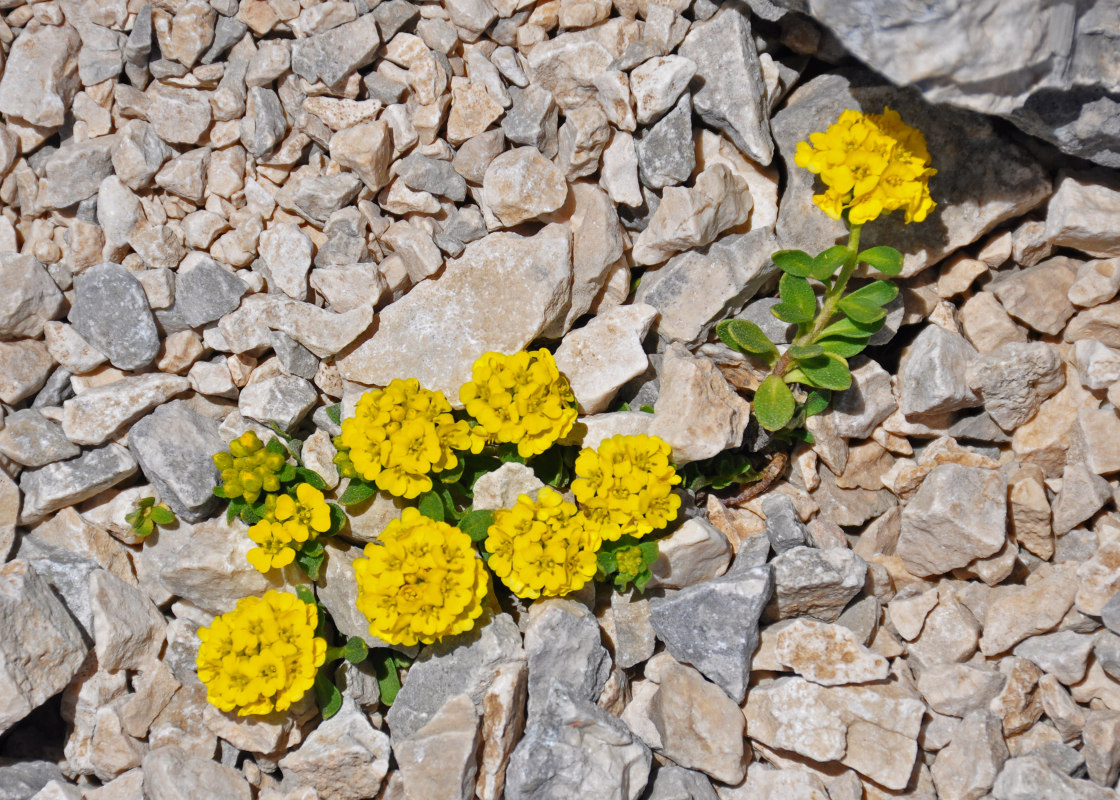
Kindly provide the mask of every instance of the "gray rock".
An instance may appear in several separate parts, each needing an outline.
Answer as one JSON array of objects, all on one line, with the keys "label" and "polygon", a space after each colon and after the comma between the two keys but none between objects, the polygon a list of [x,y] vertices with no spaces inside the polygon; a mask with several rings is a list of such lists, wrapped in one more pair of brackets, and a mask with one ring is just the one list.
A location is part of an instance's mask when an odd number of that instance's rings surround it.
[{"label": "gray rock", "polygon": [[81,629],[84,640],[92,645],[94,641],[93,609],[90,594],[90,583],[92,574],[102,569],[96,562],[64,548],[47,542],[32,532],[21,537],[14,558],[30,564],[36,572],[51,588],[56,596],[61,599],[68,613]]},{"label": "gray rock", "polygon": [[54,462],[72,458],[80,454],[80,448],[69,441],[58,424],[44,417],[37,410],[25,409],[13,413],[4,420],[5,427],[0,432],[0,453],[24,467],[33,468],[41,467]]},{"label": "gray rock", "polygon": [[505,113],[502,119],[501,129],[507,139],[516,144],[535,147],[546,157],[552,157],[556,155],[558,147],[558,110],[552,95],[548,90],[536,85],[531,85],[524,89],[512,88],[509,93],[512,99],[512,105]]},{"label": "gray rock", "polygon": [[644,800],[718,800],[717,795],[708,777],[702,773],[676,766],[660,766],[655,771],[644,796]]},{"label": "gray rock", "polygon": [[[920,86],[929,102],[952,105],[1006,118],[1030,135],[1043,138],[1068,153],[1111,167],[1120,166],[1120,139],[1116,93],[1120,85],[1120,73],[1112,56],[1120,37],[1115,28],[1115,7],[1106,1],[1070,6],[1041,5],[1021,0],[990,7],[973,4],[928,6],[919,2],[890,3],[877,0],[856,3],[828,0],[812,3],[812,15],[829,29],[847,51],[898,85]],[[914,47],[920,41],[927,58],[913,59]],[[806,12],[806,5],[785,0],[780,4]],[[1055,39],[1047,31],[1062,31]]]},{"label": "gray rock", "polygon": [[46,190],[45,197],[40,193],[40,202],[48,207],[59,209],[66,208],[95,195],[98,191],[101,181],[113,172],[112,155],[115,143],[115,136],[104,136],[82,142],[70,139],[48,159],[46,165]]},{"label": "gray rock", "polygon": [[[0,643],[0,734],[6,731],[68,685],[80,669],[88,651],[79,628],[71,618],[62,602],[53,594],[47,581],[26,561],[16,560],[0,566],[0,610],[6,623]],[[0,792],[6,791],[7,784],[0,780]],[[0,778],[5,776],[0,767]]]},{"label": "gray rock", "polygon": [[535,717],[531,717],[523,736],[513,751],[506,772],[505,797],[511,800],[546,800],[553,798],[595,797],[604,800],[637,800],[647,782],[652,756],[649,750],[622,721],[589,702],[569,698],[561,687],[556,687]]},{"label": "gray rock", "polygon": [[16,342],[0,342],[0,400],[10,405],[14,405],[35,394],[47,381],[53,366],[53,360],[48,350],[42,342],[34,340],[23,340]]},{"label": "gray rock", "polygon": [[796,325],[781,321],[771,313],[771,309],[782,301],[777,297],[768,297],[752,301],[738,314],[737,318],[752,322],[760,327],[770,340],[776,344],[791,344],[796,334]]},{"label": "gray rock", "polygon": [[80,456],[71,460],[53,463],[38,469],[25,471],[20,478],[20,488],[24,495],[23,517],[32,517],[51,512],[93,496],[125,479],[136,471],[137,464],[127,450],[119,445],[111,443],[101,447],[87,450]]},{"label": "gray rock", "polygon": [[521,636],[512,618],[505,614],[498,614],[468,633],[446,638],[437,644],[426,646],[409,669],[408,677],[385,717],[394,739],[407,738],[424,726],[451,697],[463,693],[470,694],[477,708],[481,706],[482,699],[500,667],[504,664],[524,660],[525,654],[521,647]]},{"label": "gray rock", "polygon": [[1007,493],[1005,477],[1000,472],[950,463],[937,466],[928,474],[903,512],[897,552],[906,568],[916,576],[938,575],[966,565],[975,559],[994,555],[1006,542]]},{"label": "gray rock", "polygon": [[45,323],[58,317],[63,312],[64,302],[62,293],[41,263],[32,255],[5,252],[0,254],[0,338],[37,338],[42,334]]},{"label": "gray rock", "polygon": [[1046,762],[1053,770],[1072,777],[1085,777],[1085,759],[1078,750],[1063,742],[1055,742],[1051,741],[1030,751],[1027,755],[1039,758]]},{"label": "gray rock", "polygon": [[772,493],[765,496],[762,502],[762,509],[766,523],[766,534],[775,553],[779,555],[795,547],[807,545],[807,529],[800,520],[791,497],[784,494]]},{"label": "gray rock", "polygon": [[176,745],[167,745],[150,751],[144,756],[142,766],[144,777],[143,789],[145,797],[151,800],[191,800],[202,797],[221,797],[230,800],[250,800],[252,794],[250,785],[238,770],[210,759],[193,756]]},{"label": "gray rock", "polygon": [[240,142],[251,155],[261,158],[272,152],[287,133],[287,124],[282,106],[276,93],[270,89],[262,87],[253,87],[248,90],[245,115],[240,122]]},{"label": "gray rock", "polygon": [[37,795],[49,783],[53,781],[65,782],[65,779],[58,765],[52,761],[39,761],[6,759],[0,766],[0,800],[27,800]]},{"label": "gray rock", "polygon": [[217,18],[214,28],[213,40],[209,48],[202,56],[201,63],[210,64],[217,62],[238,42],[243,38],[248,28],[246,24],[232,16],[221,15]]},{"label": "gray rock", "polygon": [[395,164],[397,173],[405,185],[414,190],[428,192],[445,197],[456,202],[462,202],[466,196],[466,180],[456,172],[449,161],[432,158],[418,153],[413,153]]},{"label": "gray rock", "polygon": [[849,601],[859,594],[865,583],[867,563],[848,548],[819,549],[807,547],[796,547],[775,557],[771,563],[774,579],[774,594],[766,612],[768,619],[783,619],[803,615],[808,615],[827,622],[836,621]]},{"label": "gray rock", "polygon": [[600,640],[599,626],[593,614],[584,606],[574,601],[558,598],[534,602],[529,611],[529,621],[524,633],[524,645],[528,662],[528,713],[531,718],[546,702],[554,687],[560,686],[565,694],[576,701],[596,701],[605,686],[611,667],[610,656]]},{"label": "gray rock", "polygon": [[1073,631],[1061,631],[1057,632],[1029,637],[1017,644],[1012,651],[1014,655],[1027,659],[1044,672],[1052,675],[1067,686],[1081,681],[1085,675],[1089,655],[1093,648],[1095,640],[1093,636]]},{"label": "gray rock", "polygon": [[[419,17],[419,8],[406,0],[388,0],[377,5],[371,12],[378,24],[382,41],[388,42],[394,37],[396,33],[414,21]],[[378,73],[370,73],[375,76]]]},{"label": "gray rock", "polygon": [[686,91],[675,104],[672,109],[653,125],[635,137],[639,169],[639,177],[642,185],[655,190],[684,183],[691,175],[695,167],[695,150],[692,144],[692,103],[690,94]]},{"label": "gray rock", "polygon": [[[390,79],[376,72],[371,72],[363,77],[363,84],[366,88],[367,98],[377,100],[387,106],[401,102],[408,87]],[[380,4],[377,10],[397,4],[405,5],[416,8],[404,0],[390,0],[390,2]]]},{"label": "gray rock", "polygon": [[1106,673],[1115,680],[1120,681],[1120,635],[1105,631],[1097,635],[1093,650],[1096,659]]},{"label": "gray rock", "polygon": [[868,438],[876,427],[898,408],[891,387],[891,376],[875,361],[864,356],[858,356],[848,361],[852,374],[852,385],[848,390],[834,394],[830,408],[827,413],[833,429],[838,436],[859,439]]},{"label": "gray rock", "polygon": [[968,384],[983,397],[985,409],[994,421],[1005,431],[1011,431],[1030,420],[1034,416],[1042,402],[1064,386],[1065,380],[1061,356],[1055,346],[1042,342],[1004,344],[992,352],[977,357],[966,369]]},{"label": "gray rock", "polygon": [[362,187],[362,181],[350,172],[343,172],[334,175],[305,177],[299,180],[289,180],[281,190],[277,197],[279,204],[286,209],[295,212],[309,221],[318,225],[324,225],[333,213],[352,201]]},{"label": "gray rock", "polygon": [[1101,613],[1101,618],[1106,627],[1113,633],[1120,634],[1120,592],[1118,592],[1104,606]]},{"label": "gray rock", "polygon": [[916,89],[901,89],[882,84],[881,80],[863,71],[821,75],[796,89],[770,124],[786,168],[787,183],[780,202],[777,230],[780,245],[818,253],[847,235],[843,223],[831,220],[811,202],[816,177],[793,162],[797,141],[807,141],[811,133],[824,130],[847,107],[881,114],[885,105],[897,111],[906,123],[919,129],[933,147],[932,164],[939,172],[930,181],[931,194],[940,205],[923,224],[905,225],[901,213],[877,220],[863,232],[866,244],[889,243],[905,254],[902,276],[910,276],[941,260],[946,255],[974,241],[1001,222],[1019,216],[1044,201],[1052,189],[1044,170],[1027,152],[998,133],[984,117],[925,104]]},{"label": "gray rock", "polygon": [[702,86],[692,99],[695,110],[705,123],[723,132],[752,160],[764,166],[772,162],[774,145],[769,128],[765,86],[747,12],[732,4],[724,7],[709,20],[693,27],[679,47],[679,53],[697,64],[696,76]]},{"label": "gray rock", "polygon": [[239,398],[239,408],[243,416],[256,420],[264,424],[274,422],[285,431],[291,431],[307,414],[315,404],[318,398],[318,394],[312,385],[305,379],[292,375],[280,375],[246,386],[241,392]]},{"label": "gray rock", "polygon": [[1078,462],[1065,465],[1062,477],[1062,488],[1052,505],[1052,529],[1057,536],[1062,536],[1097,513],[1112,497],[1112,488],[1108,481],[1093,472],[1083,463]]},{"label": "gray rock", "polygon": [[769,566],[742,568],[736,564],[729,572],[720,577],[676,591],[666,592],[665,597],[650,599],[651,621],[656,635],[678,661],[690,664],[726,691],[739,704],[745,697],[751,657],[759,642],[758,621],[774,589],[774,574]]},{"label": "gray rock", "polygon": [[967,378],[968,367],[978,353],[962,336],[950,332],[936,325],[929,324],[916,338],[905,355],[899,373],[899,408],[905,416],[931,415],[980,405],[980,401],[970,387]]},{"label": "gray rock", "polygon": [[315,377],[319,366],[319,359],[308,349],[286,335],[278,331],[269,331],[269,337],[275,352],[280,361],[281,367],[287,374],[311,380]]},{"label": "gray rock", "polygon": [[129,448],[148,480],[158,492],[160,499],[167,503],[178,516],[188,522],[199,522],[211,516],[218,503],[211,490],[218,485],[219,476],[211,456],[225,449],[225,444],[218,433],[219,421],[202,416],[189,408],[184,401],[174,401],[158,408],[135,424],[129,432]]},{"label": "gray rock", "polygon": [[291,64],[293,72],[311,83],[320,81],[329,86],[337,86],[346,80],[356,70],[371,63],[381,41],[377,29],[378,20],[371,13],[322,33],[296,40],[292,46]]},{"label": "gray rock", "polygon": [[1046,761],[1033,755],[1010,758],[1004,765],[991,790],[991,796],[997,800],[1037,800],[1042,797],[1048,800],[1115,800],[1116,794],[1109,789],[1097,786],[1085,780],[1077,780],[1054,771]]},{"label": "gray rock", "polygon": [[155,323],[142,285],[128,270],[118,264],[106,262],[91,268],[75,278],[75,297],[69,319],[76,331],[91,345],[106,355],[113,366],[123,370],[136,370],[150,364],[158,354],[160,342]]},{"label": "gray rock", "polygon": [[203,256],[188,270],[182,270],[177,273],[175,283],[175,301],[167,313],[179,317],[188,327],[199,328],[235,310],[240,303],[241,298],[249,289],[248,284],[229,270],[224,268],[211,258]]},{"label": "gray rock", "polygon": [[73,98],[81,86],[78,70],[78,55],[81,49],[81,40],[76,30],[68,25],[38,25],[21,31],[9,51],[0,85],[0,112],[23,120],[32,125],[54,127],[62,125]]},{"label": "gray rock", "polygon": [[48,378],[36,395],[31,407],[37,409],[48,407],[57,407],[75,395],[71,381],[72,373],[63,366],[59,366],[53,370]]},{"label": "gray rock", "polygon": [[769,228],[742,234],[727,235],[701,250],[690,250],[675,256],[663,265],[645,271],[634,301],[654,306],[660,313],[654,327],[663,339],[697,343],[706,340],[718,321],[736,313],[774,276],[776,269],[770,259],[770,254],[777,246]]},{"label": "gray rock", "polygon": [[[359,210],[354,207],[346,207],[332,214],[324,230],[327,238],[317,249],[313,263],[317,267],[352,265],[364,261],[368,256],[365,231],[366,223]],[[451,169],[448,163],[448,168],[458,179],[463,180]]]}]

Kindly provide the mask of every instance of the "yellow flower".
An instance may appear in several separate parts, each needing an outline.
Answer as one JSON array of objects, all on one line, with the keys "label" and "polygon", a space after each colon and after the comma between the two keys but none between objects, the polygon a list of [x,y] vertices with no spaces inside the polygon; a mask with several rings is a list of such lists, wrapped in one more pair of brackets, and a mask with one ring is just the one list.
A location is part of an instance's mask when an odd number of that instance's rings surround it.
[{"label": "yellow flower", "polygon": [[232,499],[242,497],[250,504],[255,503],[262,491],[269,492],[278,491],[280,486],[279,474],[283,469],[287,459],[283,454],[271,452],[261,442],[255,432],[247,431],[230,443],[228,452],[217,453],[211,457],[219,470],[223,484],[222,488],[227,498]]},{"label": "yellow flower", "polygon": [[341,445],[347,449],[354,471],[365,480],[374,482],[378,488],[397,496],[413,498],[432,488],[430,474],[452,469],[459,463],[454,451],[469,449],[470,441],[467,422],[453,420],[450,405],[442,393],[421,388],[417,379],[402,380],[396,379],[385,388],[365,393],[358,402],[355,416],[342,421]]},{"label": "yellow flower", "polygon": [[574,469],[577,478],[572,484],[572,492],[590,520],[600,527],[600,535],[604,541],[615,541],[625,534],[637,538],[663,527],[676,518],[681,498],[671,490],[682,481],[670,462],[670,446],[660,438],[643,435],[627,436],[619,434],[603,441],[597,450],[585,447],[577,457]]},{"label": "yellow flower", "polygon": [[508,356],[494,352],[484,353],[473,365],[472,380],[461,387],[459,394],[468,414],[478,422],[470,431],[472,452],[479,453],[486,444],[516,443],[520,457],[528,458],[544,452],[558,440],[569,433],[577,417],[575,398],[566,378],[560,374],[552,355],[546,348],[531,352],[522,351]]},{"label": "yellow flower", "polygon": [[291,541],[299,543],[316,539],[318,534],[327,532],[330,528],[330,512],[323,493],[305,482],[296,486],[296,499],[285,494],[277,496],[271,515],[276,522],[281,523]]},{"label": "yellow flower", "polygon": [[837,122],[824,131],[811,134],[810,141],[798,143],[794,160],[796,164],[820,176],[827,190],[813,197],[814,202],[829,216],[839,219],[846,208],[852,224],[865,224],[883,214],[903,209],[906,223],[923,221],[936,205],[929,194],[928,181],[938,171],[929,167],[930,158],[924,137],[918,130],[905,124],[896,111],[886,108],[882,115],[868,114],[853,110],[844,111]]},{"label": "yellow flower", "polygon": [[263,573],[282,568],[292,563],[295,557],[298,544],[294,544],[289,531],[280,523],[266,519],[250,527],[248,533],[250,539],[258,545],[248,551],[247,558],[254,568]]},{"label": "yellow flower", "polygon": [[365,546],[365,558],[353,562],[358,585],[357,607],[370,622],[370,634],[388,643],[408,646],[420,643],[430,644],[446,636],[469,631],[482,612],[482,604],[489,590],[489,577],[468,536],[457,528],[421,515],[417,508],[404,508],[400,518],[389,523],[376,541]]},{"label": "yellow flower", "polygon": [[207,700],[222,711],[234,711],[243,716],[286,710],[312,687],[317,669],[325,662],[326,640],[313,635],[318,621],[316,606],[304,603],[292,594],[269,590],[261,597],[246,597],[239,601],[233,610],[214,619],[210,626],[198,629],[200,644],[196,664],[199,679],[207,688]]},{"label": "yellow flower", "polygon": [[594,526],[573,504],[565,501],[556,490],[545,487],[540,490],[536,502],[522,493],[513,508],[495,512],[493,524],[489,527],[485,547],[490,554],[488,566],[517,596],[525,598],[565,595],[581,588],[594,577],[597,565],[596,554],[602,542]]}]

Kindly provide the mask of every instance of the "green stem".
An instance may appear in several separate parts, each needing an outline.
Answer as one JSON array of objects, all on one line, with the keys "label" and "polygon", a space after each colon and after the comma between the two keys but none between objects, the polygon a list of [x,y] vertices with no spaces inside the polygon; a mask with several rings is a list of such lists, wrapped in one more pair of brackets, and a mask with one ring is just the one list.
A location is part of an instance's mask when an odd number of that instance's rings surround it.
[{"label": "green stem", "polygon": [[324,663],[327,664],[344,658],[344,646],[331,646],[326,648],[326,654]]},{"label": "green stem", "polygon": [[[798,345],[814,344],[820,334],[830,323],[837,312],[837,306],[850,279],[858,263],[857,258],[862,224],[851,225],[847,248],[849,252],[848,258],[831,285],[827,286],[822,307],[809,331],[795,338],[793,344]],[[787,350],[775,365],[773,374],[783,376],[790,367],[792,360]]]}]

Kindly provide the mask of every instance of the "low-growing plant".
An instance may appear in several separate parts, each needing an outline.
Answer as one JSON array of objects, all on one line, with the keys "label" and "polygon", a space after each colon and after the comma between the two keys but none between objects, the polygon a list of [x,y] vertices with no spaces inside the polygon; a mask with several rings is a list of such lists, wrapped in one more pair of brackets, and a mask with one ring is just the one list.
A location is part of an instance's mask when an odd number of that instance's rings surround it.
[{"label": "low-growing plant", "polygon": [[125,520],[130,526],[131,533],[140,538],[145,538],[154,532],[156,526],[170,526],[177,523],[177,517],[166,503],[157,503],[155,497],[146,497],[138,500],[136,504],[136,508],[125,516]]}]

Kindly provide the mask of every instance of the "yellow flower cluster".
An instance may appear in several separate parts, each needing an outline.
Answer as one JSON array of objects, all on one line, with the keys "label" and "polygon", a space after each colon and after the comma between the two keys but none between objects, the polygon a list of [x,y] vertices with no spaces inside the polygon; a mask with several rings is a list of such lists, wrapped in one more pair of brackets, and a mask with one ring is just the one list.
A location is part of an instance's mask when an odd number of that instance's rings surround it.
[{"label": "yellow flower cluster", "polygon": [[625,534],[637,538],[663,527],[676,518],[681,500],[671,489],[682,481],[670,462],[670,446],[660,438],[643,435],[627,436],[619,434],[603,441],[597,450],[585,447],[577,457],[574,468],[577,478],[572,484],[571,490],[592,522],[599,526],[603,541],[615,541]]},{"label": "yellow flower cluster", "polygon": [[366,392],[358,402],[355,416],[343,421],[341,439],[356,472],[365,480],[374,482],[378,488],[396,496],[413,498],[433,487],[429,473],[452,469],[459,463],[454,451],[470,448],[470,437],[467,422],[453,420],[450,405],[442,393],[421,388],[417,379],[395,379],[385,388]]},{"label": "yellow flower cluster", "polygon": [[389,523],[378,539],[364,547],[365,558],[353,562],[358,585],[357,607],[370,621],[370,633],[388,643],[410,646],[419,642],[428,644],[447,636],[471,630],[482,611],[482,604],[489,591],[489,577],[468,536],[459,529],[424,516],[415,508],[404,508],[400,518]]},{"label": "yellow flower cluster", "polygon": [[524,494],[520,495],[514,508],[496,511],[484,547],[491,554],[487,565],[517,596],[525,598],[561,596],[580,589],[595,576],[597,564],[596,554],[601,544],[600,535],[587,517],[552,488],[540,489],[536,502]]},{"label": "yellow flower cluster", "polygon": [[196,661],[198,677],[207,686],[207,700],[222,711],[237,711],[240,716],[262,714],[286,710],[312,687],[317,670],[325,661],[326,641],[314,635],[317,622],[317,607],[305,603],[294,595],[270,590],[261,597],[246,597],[239,601],[233,610],[216,618],[209,627],[200,628],[198,634],[201,642]]},{"label": "yellow flower cluster", "polygon": [[243,497],[247,503],[255,503],[262,490],[266,492],[277,492],[280,485],[279,474],[286,462],[285,456],[266,449],[255,432],[248,431],[229,443],[229,452],[216,453],[212,458],[220,473],[223,484],[222,488],[226,497],[232,499]]},{"label": "yellow flower cluster", "polygon": [[886,108],[881,115],[845,110],[837,122],[824,131],[810,134],[810,142],[798,142],[795,160],[797,165],[819,175],[827,188],[824,194],[814,195],[813,201],[832,218],[839,219],[847,207],[851,224],[871,222],[882,214],[904,209],[906,223],[923,221],[936,205],[929,194],[928,181],[938,171],[929,167],[930,158],[922,132],[904,123],[896,111]]},{"label": "yellow flower cluster", "polygon": [[545,451],[570,431],[577,417],[575,398],[567,379],[560,374],[552,355],[546,348],[533,352],[522,351],[509,356],[494,352],[484,353],[473,365],[472,380],[461,387],[459,396],[468,414],[479,423],[471,428],[471,451],[478,454],[487,443],[516,443],[521,458],[529,458]]},{"label": "yellow flower cluster", "polygon": [[251,540],[258,545],[247,553],[247,558],[256,569],[263,573],[286,566],[294,561],[296,552],[304,542],[315,540],[319,533],[326,533],[331,526],[330,511],[323,493],[306,482],[296,486],[296,499],[286,494],[267,497],[265,518],[251,527],[248,532]]}]

